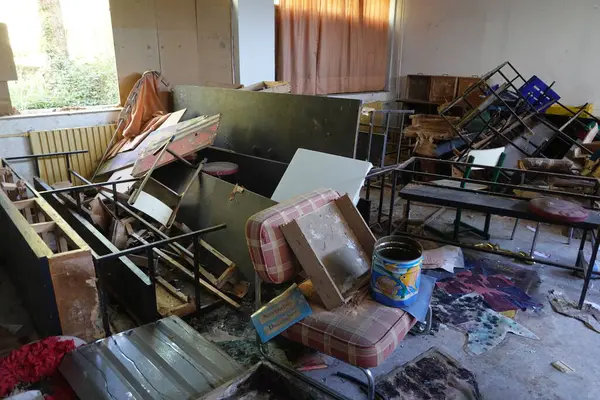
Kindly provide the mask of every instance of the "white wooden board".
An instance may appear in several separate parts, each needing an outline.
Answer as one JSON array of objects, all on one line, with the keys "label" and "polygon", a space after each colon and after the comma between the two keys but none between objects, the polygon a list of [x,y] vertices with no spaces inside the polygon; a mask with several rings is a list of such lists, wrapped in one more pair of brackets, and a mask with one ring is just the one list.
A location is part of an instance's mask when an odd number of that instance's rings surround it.
[{"label": "white wooden board", "polygon": [[156,198],[147,193],[142,191],[134,204],[132,204],[132,207],[144,213],[154,219],[161,224],[166,226],[173,210]]},{"label": "white wooden board", "polygon": [[304,149],[298,149],[295,154],[271,198],[273,200],[279,202],[287,200],[299,195],[321,188],[332,189],[338,192],[342,195],[347,194],[356,206],[360,196],[360,192],[367,174],[372,167],[370,162]]}]

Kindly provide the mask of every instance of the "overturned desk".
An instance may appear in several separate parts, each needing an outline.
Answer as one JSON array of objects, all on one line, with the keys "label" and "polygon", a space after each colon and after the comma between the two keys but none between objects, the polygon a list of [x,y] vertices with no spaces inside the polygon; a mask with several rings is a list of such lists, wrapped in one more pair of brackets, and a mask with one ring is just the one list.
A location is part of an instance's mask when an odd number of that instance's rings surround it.
[{"label": "overturned desk", "polygon": [[[584,303],[592,273],[600,243],[598,239],[598,231],[600,227],[600,212],[596,210],[587,210],[589,214],[584,221],[576,222],[559,221],[543,217],[533,213],[529,209],[527,200],[508,197],[481,192],[466,191],[460,188],[442,187],[425,183],[423,184],[408,184],[399,191],[399,196],[406,200],[405,213],[405,220],[408,221],[411,202],[417,202],[476,211],[501,216],[510,217],[582,229],[583,233],[577,257],[574,266],[558,263],[543,259],[514,255],[510,256],[514,258],[558,267],[566,269],[584,272],[585,279],[579,302],[580,308]],[[495,250],[482,248],[460,242],[426,236],[409,234],[411,237],[431,241],[454,245],[464,248],[498,254]],[[585,262],[583,251],[588,233],[595,230],[597,232],[595,242],[592,234],[592,252],[589,264]]]}]

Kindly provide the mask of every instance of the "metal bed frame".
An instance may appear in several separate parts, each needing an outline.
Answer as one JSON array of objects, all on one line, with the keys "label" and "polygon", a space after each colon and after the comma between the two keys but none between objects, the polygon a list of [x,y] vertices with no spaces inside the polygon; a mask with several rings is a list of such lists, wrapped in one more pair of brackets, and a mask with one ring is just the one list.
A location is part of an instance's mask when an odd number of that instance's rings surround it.
[{"label": "metal bed frame", "polygon": [[[586,177],[532,170],[522,170],[510,168],[496,167],[453,161],[437,160],[421,157],[414,157],[401,165],[399,169],[394,170],[394,174],[402,173],[402,179],[411,181],[419,177],[432,177],[468,183],[485,184],[490,188],[482,190],[474,190],[463,188],[449,188],[418,180],[414,182],[426,186],[433,186],[442,189],[482,194],[499,197],[521,200],[530,200],[513,194],[502,192],[502,189],[512,190],[518,188],[545,195],[560,196],[590,202],[590,209],[596,213],[595,202],[600,201],[600,183],[594,177]],[[520,174],[521,182],[525,182],[527,174],[539,176],[566,178],[574,180],[594,182],[593,190],[594,194],[574,193],[558,190],[547,189],[504,183],[499,181],[494,183],[483,180],[449,176],[416,170],[420,160],[442,164],[466,167],[470,166],[490,170],[499,170],[506,174]],[[583,223],[559,222],[538,216],[531,213],[527,218],[534,221],[583,229],[583,234],[580,243],[576,261],[574,265],[563,264],[540,258],[511,253],[510,257],[518,260],[548,265],[584,273],[584,283],[579,302],[579,308],[583,306],[592,274],[599,275],[599,273],[593,271],[600,243],[600,223],[593,229]],[[424,240],[453,245],[468,249],[506,256],[506,252],[499,251],[494,249],[475,246],[471,244],[458,241],[409,233],[408,228],[411,200],[407,200],[404,209],[404,216],[401,220],[399,225],[393,228],[394,234],[402,235]],[[586,264],[583,255],[583,251],[589,231],[591,231],[592,252],[590,261]],[[456,208],[457,204],[443,204],[439,201],[423,199],[418,202]],[[469,209],[468,204],[460,204],[461,208]],[[402,199],[402,189],[397,193]],[[484,211],[494,213],[493,208]],[[504,215],[500,213],[496,215]]]}]

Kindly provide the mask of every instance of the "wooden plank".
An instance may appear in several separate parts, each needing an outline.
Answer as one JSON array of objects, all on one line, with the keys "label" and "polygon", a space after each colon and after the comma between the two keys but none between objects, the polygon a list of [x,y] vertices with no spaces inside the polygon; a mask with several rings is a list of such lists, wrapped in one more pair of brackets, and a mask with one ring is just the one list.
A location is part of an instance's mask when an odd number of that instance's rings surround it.
[{"label": "wooden plank", "polygon": [[51,231],[55,229],[57,225],[54,221],[50,221],[52,222],[44,222],[32,224],[31,226],[34,231],[39,234]]},{"label": "wooden plank", "polygon": [[136,160],[132,174],[135,178],[141,176],[152,168],[156,159],[160,156],[160,160],[156,166],[156,168],[166,165],[177,160],[174,156],[168,153],[162,155],[156,152],[165,145],[167,140],[174,136],[173,140],[168,147],[170,151],[182,157],[196,152],[213,144],[215,139],[220,119],[220,114],[208,116],[203,116],[182,122],[174,126],[156,131],[154,135],[149,136],[143,143],[143,149]]},{"label": "wooden plank", "polygon": [[0,23],[0,81],[12,81],[18,79],[12,48],[10,42],[9,36],[8,27],[5,23]]},{"label": "wooden plank", "polygon": [[233,57],[232,34],[232,14],[231,10],[232,6],[230,0],[196,0],[196,7],[197,39],[198,45],[200,80],[201,84],[206,86],[208,83],[233,84]]},{"label": "wooden plank", "polygon": [[121,102],[123,104],[134,85],[144,71],[149,70],[161,71],[156,20],[155,0],[109,0],[115,53],[115,57]]},{"label": "wooden plank", "polygon": [[334,309],[344,303],[344,298],[342,294],[334,283],[333,279],[317,255],[316,251],[309,242],[307,242],[303,232],[297,221],[293,219],[290,223],[280,226],[288,243],[305,271],[308,275],[315,286],[319,288],[318,293],[323,303],[327,309]]},{"label": "wooden plank", "polygon": [[161,73],[168,78],[172,84],[199,84],[199,63],[196,21],[196,5],[195,0],[155,0],[156,14],[156,23],[158,32],[160,69]]},{"label": "wooden plank", "polygon": [[147,193],[143,191],[139,193],[139,196],[133,204],[131,204],[132,207],[142,212],[163,225],[167,225],[173,212],[174,211],[165,204],[156,198]]},{"label": "wooden plank", "polygon": [[305,271],[315,286],[326,308],[332,309],[346,302],[355,289],[365,284],[368,279],[375,238],[348,196],[340,198],[281,227],[285,237]]},{"label": "wooden plank", "polygon": [[187,303],[189,302],[189,298],[163,278],[157,275],[156,279],[157,283],[158,283],[162,286],[171,294],[183,303]]},{"label": "wooden plank", "polygon": [[348,224],[352,229],[352,231],[357,238],[360,244],[370,260],[372,259],[376,239],[369,227],[360,214],[347,194],[340,198],[335,200],[335,203]]},{"label": "wooden plank", "polygon": [[[119,151],[119,153],[130,151],[136,148],[147,136],[154,131],[151,131],[144,134],[141,134],[133,138],[123,145]],[[184,109],[171,113],[167,119],[160,125],[159,129],[160,129],[176,125],[180,120],[184,113],[185,113],[186,109]]]}]

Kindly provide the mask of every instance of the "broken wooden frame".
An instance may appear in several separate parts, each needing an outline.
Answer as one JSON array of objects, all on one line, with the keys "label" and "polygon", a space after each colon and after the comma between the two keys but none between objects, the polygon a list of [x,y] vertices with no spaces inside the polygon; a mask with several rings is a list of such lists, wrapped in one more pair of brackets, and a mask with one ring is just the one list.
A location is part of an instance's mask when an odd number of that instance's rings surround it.
[{"label": "broken wooden frame", "polygon": [[[152,287],[156,287],[157,280],[164,285],[165,281],[160,281],[160,277],[156,273],[154,259],[155,252],[165,259],[165,255],[159,253],[161,247],[187,238],[191,238],[194,244],[194,266],[193,271],[195,295],[195,308],[197,311],[201,310],[201,303],[200,294],[201,286],[214,292],[217,290],[200,278],[199,271],[199,259],[198,261],[199,247],[198,240],[201,235],[225,228],[227,226],[223,224],[216,226],[203,229],[166,239],[160,240],[155,242],[143,244],[139,246],[120,251],[115,253],[99,256],[94,259],[94,264],[97,271],[101,270],[104,264],[120,257],[130,255],[144,251],[146,252],[149,276]],[[106,303],[101,302],[101,311],[104,331],[107,338],[111,334]],[[171,292],[180,293],[170,285],[165,286]],[[102,284],[99,280],[99,291],[103,293],[104,289]]]},{"label": "broken wooden frame", "polygon": [[[169,202],[174,208],[169,221],[171,226],[175,221],[176,215],[186,194],[194,180],[200,173],[206,160],[202,161],[198,166],[194,166],[186,160],[167,149],[168,143],[172,143],[174,135],[159,151],[166,151],[190,168],[196,168],[185,187],[184,192],[176,193],[158,181],[150,177],[152,170],[143,177],[125,179],[111,182],[93,183],[70,168],[69,158],[70,154],[79,154],[88,150],[16,157],[10,159],[24,159],[65,156],[69,182],[72,182],[72,177],[79,179],[83,185],[59,189],[53,189],[45,188],[40,194],[53,194],[70,193],[78,212],[84,212],[86,208],[82,207],[80,196],[76,192],[91,189],[97,189],[102,196],[113,202],[115,217],[120,218],[120,209],[124,210],[128,215],[135,218],[164,239],[170,237],[163,232],[139,217],[119,201],[118,184],[137,182],[143,179],[150,184],[151,194],[162,194],[175,199]],[[227,268],[220,276],[216,277],[209,271],[200,266],[200,272],[211,284],[222,290],[236,268],[235,263],[226,257],[205,241],[200,239],[201,246],[225,264]],[[190,265],[193,261],[193,255],[189,250],[176,243],[171,247],[185,259]],[[107,186],[111,187],[112,198],[105,193]],[[243,297],[248,289],[239,292],[239,297]],[[236,302],[227,297],[226,301],[231,304]]]},{"label": "broken wooden frame", "polygon": [[[84,177],[69,168],[68,173],[86,184],[83,185],[58,189],[53,189],[38,178],[35,184],[44,190],[37,192],[31,184],[24,181],[28,189],[37,196],[42,194],[48,201],[53,200],[65,218],[81,228],[86,235],[87,241],[93,241],[102,256],[118,253],[120,251],[108,240],[85,218],[81,217],[78,212],[89,218],[89,213],[85,213],[80,200],[79,191],[90,189],[100,189],[104,186],[111,185],[113,194],[112,198],[99,190],[100,195],[113,202],[115,213],[124,212],[166,240],[172,239],[127,207],[118,201],[116,187],[120,183],[139,181],[139,178],[93,184]],[[147,305],[143,304],[139,307],[119,301],[128,312],[133,308],[141,310],[141,315],[130,313],[139,323],[146,323],[155,320],[157,316],[158,295],[162,292],[166,297],[178,299],[179,303],[168,309],[162,316],[175,315],[183,316],[195,312],[200,312],[185,296],[159,277],[157,277],[158,287],[146,278],[146,286],[143,281],[145,274],[125,256],[110,259],[116,263],[117,271],[131,270],[132,274],[126,276],[129,283],[137,286],[142,291],[128,300],[142,302],[146,299],[153,309],[148,309]],[[201,273],[208,276],[210,282],[193,280],[193,273],[177,263],[176,270],[187,272],[186,277],[191,279],[195,285],[202,285],[209,293],[217,298],[225,301],[236,309],[240,308],[239,304],[213,286],[221,286],[226,282],[219,279],[226,275],[216,278],[198,264]],[[186,261],[193,265],[195,255],[176,241],[169,241],[169,246],[185,255]],[[68,156],[71,152],[53,154],[16,157],[12,159],[22,159],[46,157]],[[206,250],[221,254],[202,240],[197,240]],[[18,176],[6,161],[2,159],[2,165],[14,172],[14,176]],[[234,265],[231,261],[221,255],[221,259],[229,266]],[[174,265],[168,261],[175,261],[158,256],[172,266]],[[99,279],[106,274],[97,272]],[[93,257],[98,257],[97,253],[93,251]],[[73,197],[65,196],[69,192]],[[144,290],[145,286],[151,290]],[[224,223],[220,229],[225,228]],[[108,273],[109,279],[112,273]],[[142,295],[147,292],[151,294]]]},{"label": "broken wooden frame", "polygon": [[[0,229],[2,233],[3,249],[8,262],[6,267],[39,333],[45,336],[52,335],[67,335],[76,336],[88,341],[96,340],[101,335],[97,327],[97,319],[100,300],[92,258],[92,251],[85,242],[47,202],[32,189],[33,198],[13,201],[0,189]],[[9,168],[4,161],[3,168]]]},{"label": "broken wooden frame", "polygon": [[[533,104],[528,100],[532,93],[526,97],[520,92],[519,88],[528,82],[510,62],[506,61],[481,77],[479,81],[474,83],[461,95],[438,112],[448,123],[457,136],[461,138],[467,146],[460,153],[459,159],[470,151],[482,135],[491,133],[491,137],[500,138],[506,143],[513,146],[527,157],[535,157],[543,151],[544,144],[540,145],[534,152],[534,154],[530,154],[505,135],[519,126],[531,132],[526,122],[533,118],[551,129],[561,140],[570,145],[575,145],[587,154],[592,153],[583,144],[575,140],[564,132],[567,125],[584,113],[590,116],[598,122],[598,119],[585,111],[587,104],[574,113],[556,100],[542,105],[545,107],[556,103],[573,114],[569,122],[561,127],[557,127],[545,119],[536,106],[537,102]],[[489,107],[498,104],[502,105],[512,120],[500,129],[492,126],[492,117],[487,122],[482,115]],[[464,126],[478,117],[484,125],[474,138],[467,138],[462,130]],[[458,122],[454,122],[449,119],[450,109],[463,104],[467,105],[469,109],[465,116]],[[476,106],[469,103],[468,97],[478,90],[488,97],[482,103]],[[509,90],[512,96],[516,96],[518,107],[513,107],[501,96]],[[492,79],[501,79],[502,83],[495,90],[488,82]],[[546,94],[554,84],[553,82],[541,94]],[[518,81],[522,82],[520,86],[514,84]],[[524,108],[525,112],[519,112],[519,108]]]},{"label": "broken wooden frame", "polygon": [[[529,200],[529,198],[509,193],[514,189],[575,200],[582,202],[589,202],[589,214],[598,213],[597,205],[600,200],[600,181],[593,177],[588,177],[533,170],[523,170],[511,168],[499,167],[445,160],[436,160],[420,157],[412,157],[401,169],[403,179],[414,180],[421,186],[456,191],[456,198],[460,194],[471,193],[515,200]],[[600,228],[600,223],[596,225],[588,221],[580,222],[562,222],[548,219],[529,212],[524,213],[513,210],[509,211],[499,208],[495,210],[493,206],[444,199],[432,197],[421,197],[407,193],[403,194],[401,189],[397,195],[406,200],[406,204],[404,208],[404,217],[400,225],[394,228],[393,234],[406,235],[414,238],[458,246],[463,248],[500,255],[507,256],[506,252],[474,245],[467,243],[429,236],[408,234],[408,226],[411,202],[417,201],[426,204],[432,204],[444,207],[460,208],[516,218],[524,219],[583,230],[576,262],[572,264],[564,264],[551,261],[547,259],[511,253],[509,257],[519,260],[553,266],[583,273],[584,277],[584,282],[579,302],[579,308],[584,304],[592,274],[600,275],[600,273],[593,270],[600,242],[597,232]],[[497,182],[491,183],[487,181],[462,177],[455,177],[420,171],[417,163],[422,160],[447,165],[478,168],[497,171],[498,170],[506,176],[512,176],[512,183]],[[592,187],[593,194],[567,192],[563,190],[559,190],[540,188],[533,185],[527,186],[527,175],[534,175],[537,179],[541,177],[567,179],[578,182],[585,186],[583,182],[593,182]],[[442,187],[429,182],[418,181],[418,177],[424,177],[437,179],[441,178],[460,182],[489,185],[486,189],[478,190],[456,187]],[[590,262],[586,262],[583,256],[583,250],[589,233],[591,233],[592,252]],[[532,249],[537,239],[536,233],[533,240]]]},{"label": "broken wooden frame", "polygon": [[[230,268],[236,265],[203,240],[196,238],[193,241],[217,256],[222,261],[228,266],[228,270],[217,278],[208,271],[195,259],[196,255],[188,249],[184,247],[176,241],[170,241],[167,243],[173,250],[182,255],[185,260],[192,265],[197,266],[197,270],[209,281],[207,282],[202,279],[200,283],[203,287],[235,308],[240,308],[240,305],[220,291],[226,280],[230,275]],[[97,183],[88,183],[85,185],[66,188],[40,191],[40,194],[49,195],[75,192],[92,188],[98,190],[100,195],[113,202],[114,210],[119,209],[135,219],[151,231],[166,240],[171,239],[168,235],[145,220],[115,198],[108,195],[100,190],[103,186],[116,184],[126,182],[127,180]],[[164,252],[155,251],[161,258],[181,272],[184,272],[188,278],[192,276],[190,271],[174,259]],[[76,173],[74,173],[77,177],[85,182],[90,182]],[[188,237],[192,232],[188,232],[176,237]],[[81,204],[77,204],[77,209],[81,212]]]}]

